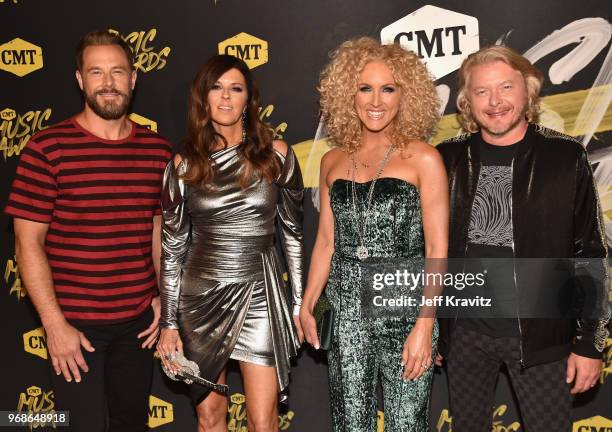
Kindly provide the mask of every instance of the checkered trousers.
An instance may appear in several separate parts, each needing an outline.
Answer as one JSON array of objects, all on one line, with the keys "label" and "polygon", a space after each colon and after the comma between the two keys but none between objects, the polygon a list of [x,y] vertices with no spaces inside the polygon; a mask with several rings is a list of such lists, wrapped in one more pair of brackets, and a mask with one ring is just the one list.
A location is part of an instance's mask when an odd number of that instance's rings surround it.
[{"label": "checkered trousers", "polygon": [[457,325],[451,343],[447,365],[453,432],[490,432],[492,428],[492,418],[495,389],[501,366],[506,364],[514,392],[517,397],[524,432],[572,432],[570,386],[565,383],[567,359],[522,369],[519,362],[520,356],[519,339],[515,337],[492,337]]}]

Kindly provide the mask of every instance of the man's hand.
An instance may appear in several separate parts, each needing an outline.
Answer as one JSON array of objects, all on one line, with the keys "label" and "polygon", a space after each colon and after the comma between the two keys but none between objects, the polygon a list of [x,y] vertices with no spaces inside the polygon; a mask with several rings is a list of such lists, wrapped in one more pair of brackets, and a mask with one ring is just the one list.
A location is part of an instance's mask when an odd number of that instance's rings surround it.
[{"label": "man's hand", "polygon": [[437,353],[435,359],[435,365],[442,368],[444,359],[443,357],[440,353]]},{"label": "man's hand", "polygon": [[575,382],[571,390],[571,394],[575,394],[584,392],[595,386],[600,376],[602,368],[602,359],[594,359],[577,355],[573,353],[568,358],[566,381],[568,383]]},{"label": "man's hand", "polygon": [[63,374],[67,382],[71,382],[73,377],[77,383],[81,381],[81,377],[79,368],[84,372],[88,372],[88,367],[82,354],[81,350],[81,346],[89,352],[96,351],[84,334],[71,325],[65,322],[45,327],[46,335],[47,348],[52,361],[52,365],[57,375]]},{"label": "man's hand", "polygon": [[81,381],[80,370],[87,372],[88,368],[81,351],[81,346],[91,353],[95,350],[88,339],[79,331],[67,322],[61,310],[56,296],[51,269],[49,265],[45,249],[45,241],[49,225],[18,218],[14,218],[15,239],[15,251],[22,280],[27,289],[29,296],[39,315],[46,333],[47,346],[54,370],[57,375],[63,374],[67,382],[71,382],[73,377],[77,383]]},{"label": "man's hand", "polygon": [[141,346],[143,348],[154,348],[156,342],[159,335],[159,328],[158,326],[160,318],[160,299],[158,295],[152,299],[151,306],[153,310],[154,314],[154,318],[152,322],[148,328],[142,332],[137,335],[138,339],[148,336]]}]

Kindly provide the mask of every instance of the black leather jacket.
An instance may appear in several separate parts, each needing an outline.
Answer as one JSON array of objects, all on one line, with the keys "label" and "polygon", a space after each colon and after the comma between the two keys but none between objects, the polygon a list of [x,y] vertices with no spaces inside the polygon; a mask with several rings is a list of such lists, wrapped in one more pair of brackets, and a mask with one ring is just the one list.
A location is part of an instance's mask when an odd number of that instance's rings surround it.
[{"label": "black leather jacket", "polygon": [[[514,241],[514,254],[516,258],[601,258],[601,271],[606,273],[602,280],[607,281],[607,248],[601,212],[591,170],[584,147],[577,141],[570,137],[538,125],[530,124],[525,137],[518,145],[512,167],[512,217]],[[598,316],[587,319],[526,319],[517,312],[521,342],[521,365],[526,366],[559,360],[571,352],[591,358],[601,358],[608,333],[607,327],[610,316],[607,282],[597,285]],[[449,258],[464,258],[466,252],[469,222],[480,170],[479,146],[480,137],[478,133],[449,140],[437,146],[443,157],[449,177],[450,205]],[[440,320],[440,353],[446,357],[456,319]],[[515,271],[515,282],[519,291],[529,285],[529,276],[518,267]]]}]

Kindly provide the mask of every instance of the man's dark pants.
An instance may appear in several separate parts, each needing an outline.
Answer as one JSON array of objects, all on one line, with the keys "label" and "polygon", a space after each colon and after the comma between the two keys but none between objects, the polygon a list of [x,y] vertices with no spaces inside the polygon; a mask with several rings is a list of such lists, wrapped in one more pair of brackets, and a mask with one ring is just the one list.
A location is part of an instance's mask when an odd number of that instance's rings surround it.
[{"label": "man's dark pants", "polygon": [[140,348],[145,339],[138,339],[137,335],[148,327],[154,318],[150,306],[145,313],[133,320],[118,324],[81,326],[77,327],[93,345],[95,352],[89,352],[81,348],[83,354],[89,368],[89,372],[81,372],[81,382],[77,383],[73,380],[68,383],[62,374],[57,376],[51,367],[52,382],[57,410],[69,411],[70,428],[60,428],[65,432],[135,432],[144,431],[148,414],[148,402],[151,386],[153,363],[153,350]]},{"label": "man's dark pants", "polygon": [[572,399],[569,386],[566,382],[567,358],[522,369],[520,363],[519,337],[492,337],[470,329],[457,325],[453,333],[447,365],[453,432],[490,432],[492,428],[492,418],[495,389],[501,366],[506,364],[512,385],[517,397],[522,421],[522,430],[526,432],[572,432],[571,412]]}]

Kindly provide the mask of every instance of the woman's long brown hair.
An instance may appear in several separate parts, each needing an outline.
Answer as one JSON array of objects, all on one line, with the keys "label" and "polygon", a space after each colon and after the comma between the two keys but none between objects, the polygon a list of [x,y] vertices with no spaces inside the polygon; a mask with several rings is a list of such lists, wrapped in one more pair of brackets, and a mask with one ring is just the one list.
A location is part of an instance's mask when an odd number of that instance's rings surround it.
[{"label": "woman's long brown hair", "polygon": [[241,72],[245,79],[248,94],[246,108],[246,137],[245,142],[241,144],[238,150],[244,164],[244,168],[239,183],[244,187],[253,174],[272,183],[278,177],[280,170],[280,164],[274,153],[272,144],[273,138],[273,131],[261,121],[258,115],[259,103],[259,91],[249,68],[243,61],[235,57],[227,55],[214,55],[200,69],[195,77],[191,87],[188,114],[188,127],[187,136],[184,142],[184,156],[188,161],[186,173],[182,177],[186,184],[205,187],[211,181],[214,171],[214,165],[209,157],[221,141],[226,148],[229,144],[224,137],[215,131],[212,121],[210,108],[208,104],[208,94],[212,87],[223,74],[231,69],[236,69]]}]

